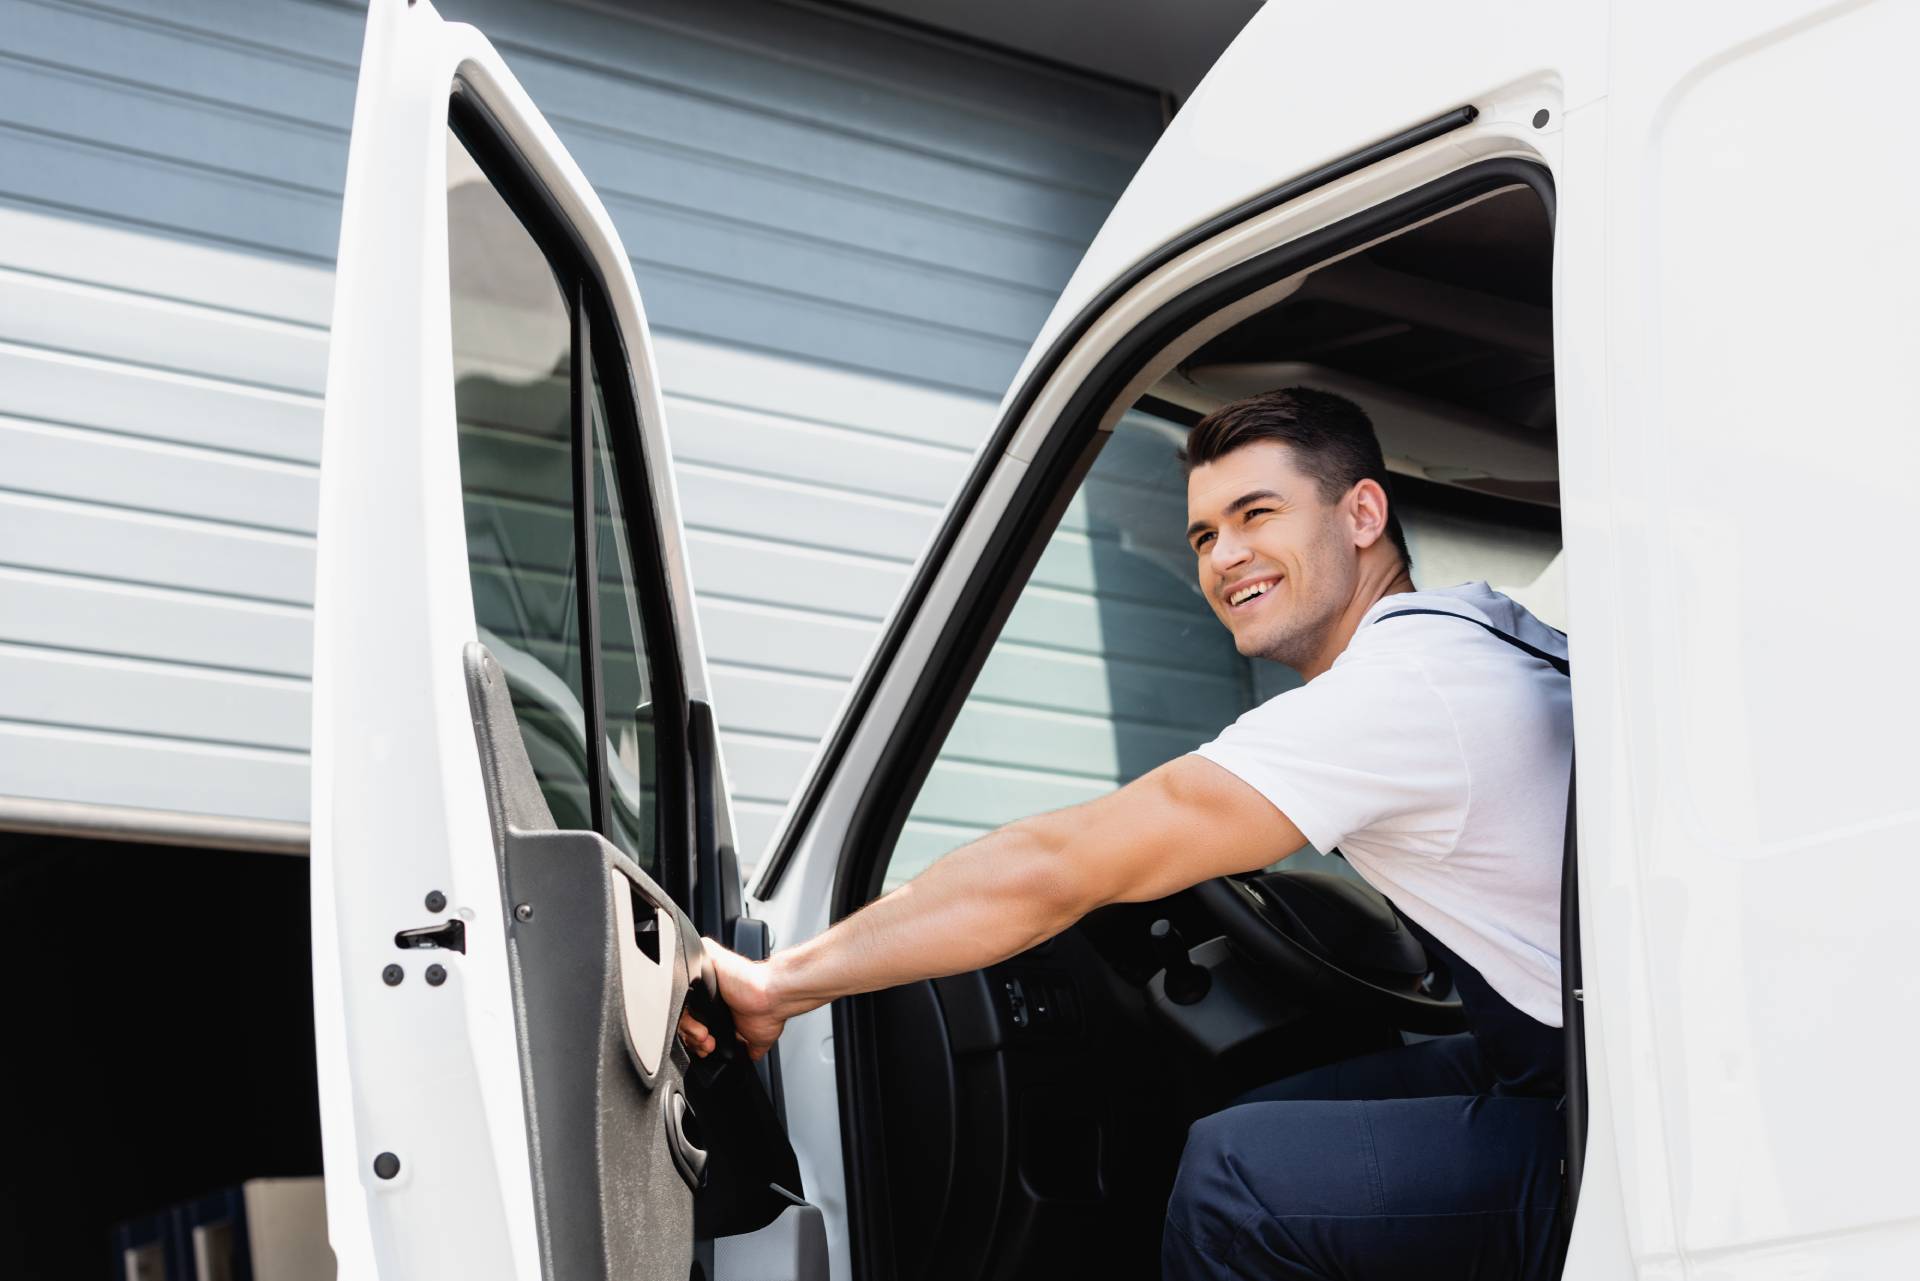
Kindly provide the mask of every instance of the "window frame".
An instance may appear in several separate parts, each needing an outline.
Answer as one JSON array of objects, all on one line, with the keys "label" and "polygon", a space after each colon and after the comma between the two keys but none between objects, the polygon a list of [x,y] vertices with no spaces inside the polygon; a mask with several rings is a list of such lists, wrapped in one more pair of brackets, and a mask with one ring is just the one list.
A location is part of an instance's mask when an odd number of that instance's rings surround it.
[{"label": "window frame", "polygon": [[591,416],[594,376],[597,370],[609,460],[624,522],[646,668],[653,695],[657,793],[654,878],[681,907],[688,908],[691,883],[692,777],[688,731],[689,705],[678,622],[672,607],[665,553],[667,541],[650,483],[651,467],[670,463],[646,457],[627,338],[616,321],[605,276],[556,199],[487,108],[479,92],[456,77],[448,97],[446,124],[541,252],[558,281],[568,309],[572,359],[569,389],[573,551],[580,587],[577,598],[589,804],[595,831],[611,839],[611,805],[607,781],[608,744],[603,696],[597,520],[594,505],[596,454]]}]

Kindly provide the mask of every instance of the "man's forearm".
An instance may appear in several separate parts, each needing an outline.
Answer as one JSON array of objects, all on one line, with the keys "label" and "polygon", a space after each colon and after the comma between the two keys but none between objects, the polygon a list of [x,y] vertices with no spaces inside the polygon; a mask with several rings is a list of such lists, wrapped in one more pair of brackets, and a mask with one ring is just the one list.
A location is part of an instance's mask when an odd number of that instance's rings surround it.
[{"label": "man's forearm", "polygon": [[1011,824],[945,856],[912,881],[805,943],[774,953],[766,973],[772,995],[785,1015],[797,1014],[843,996],[982,968],[1022,952],[1071,925],[1081,915],[1080,890],[1059,866],[1056,825],[1045,819]]},{"label": "man's forearm", "polygon": [[[1055,935],[1105,903],[1156,900],[1208,877],[1256,869],[1301,847],[1305,840],[1294,825],[1257,791],[1209,760],[1180,757],[1103,798],[1010,825],[947,855],[909,883],[816,937],[755,963],[710,943],[707,950],[741,1038],[756,1057],[770,1048],[788,1019],[845,995],[976,970],[1009,958]],[[698,1054],[713,1051],[712,1032],[690,1014],[682,1014],[682,1035]]]}]

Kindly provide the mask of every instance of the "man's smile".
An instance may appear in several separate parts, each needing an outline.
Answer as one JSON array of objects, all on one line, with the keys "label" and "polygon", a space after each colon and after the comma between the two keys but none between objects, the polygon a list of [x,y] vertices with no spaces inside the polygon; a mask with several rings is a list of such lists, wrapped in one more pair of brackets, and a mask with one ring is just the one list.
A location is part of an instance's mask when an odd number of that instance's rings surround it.
[{"label": "man's smile", "polygon": [[1230,611],[1238,612],[1251,606],[1277,586],[1284,575],[1268,575],[1260,577],[1240,580],[1223,591],[1222,595]]}]

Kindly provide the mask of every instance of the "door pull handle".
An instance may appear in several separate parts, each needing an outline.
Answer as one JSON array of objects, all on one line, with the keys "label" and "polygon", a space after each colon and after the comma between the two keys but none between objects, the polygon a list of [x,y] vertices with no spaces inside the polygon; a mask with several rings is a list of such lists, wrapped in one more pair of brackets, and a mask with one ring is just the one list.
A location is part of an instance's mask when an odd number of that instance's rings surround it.
[{"label": "door pull handle", "polygon": [[698,1191],[704,1186],[709,1152],[699,1145],[700,1129],[697,1116],[690,1102],[684,1094],[676,1090],[667,1099],[664,1113],[670,1154],[676,1168],[691,1189]]}]

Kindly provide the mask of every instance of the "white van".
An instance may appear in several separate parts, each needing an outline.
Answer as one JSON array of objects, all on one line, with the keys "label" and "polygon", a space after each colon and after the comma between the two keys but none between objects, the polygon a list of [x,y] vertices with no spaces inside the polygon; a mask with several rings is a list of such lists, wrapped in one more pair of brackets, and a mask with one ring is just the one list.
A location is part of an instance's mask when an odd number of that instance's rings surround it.
[{"label": "white van", "polygon": [[[1302,382],[1353,396],[1378,423],[1424,582],[1487,576],[1571,630],[1580,787],[1565,931],[1574,1224],[1566,1277],[1911,1277],[1920,1266],[1920,1116],[1908,904],[1920,895],[1916,604],[1900,584],[1919,453],[1919,181],[1907,161],[1904,91],[1920,6],[1880,4],[1268,5],[1183,108],[1086,255],[744,897],[691,597],[653,354],[632,273],[601,203],[487,40],[417,2],[375,0],[369,17],[347,184],[324,433],[314,689],[314,963],[330,1232],[343,1277],[525,1277],[1149,1275],[1183,1128],[1244,1082],[1457,1024],[1438,977],[1290,935],[1273,877],[1339,877],[1310,856],[1225,891],[1103,914],[993,970],[848,1001],[795,1020],[769,1064],[688,1064],[672,1035],[707,933],[749,952],[812,935],[964,836],[943,800],[972,736],[1070,742],[1079,698],[1113,725],[1222,721],[1279,686],[1237,667],[1189,586],[1173,449],[1198,413],[1252,390]],[[1005,624],[1088,574],[1126,585],[1128,642],[1191,654],[1188,684],[1023,654]],[[1153,920],[1170,919],[1222,979],[1198,1005],[1165,1000]],[[1179,750],[1146,730],[1083,744],[1124,776]]]}]

